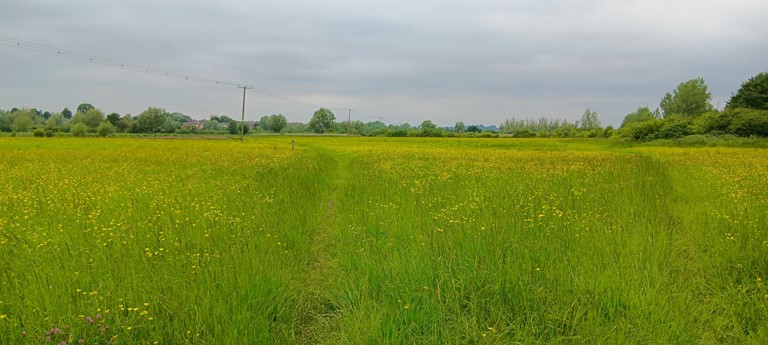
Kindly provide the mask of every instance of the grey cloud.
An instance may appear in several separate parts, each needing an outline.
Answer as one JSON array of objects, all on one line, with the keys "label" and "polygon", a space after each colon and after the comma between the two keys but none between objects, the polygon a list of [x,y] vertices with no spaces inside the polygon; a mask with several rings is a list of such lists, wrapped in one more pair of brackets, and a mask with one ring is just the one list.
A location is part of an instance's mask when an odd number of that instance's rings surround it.
[{"label": "grey cloud", "polygon": [[[705,77],[716,100],[728,97],[742,81],[763,70],[767,48],[762,42],[768,31],[762,23],[768,4],[758,0],[735,0],[724,5],[717,1],[657,0],[620,2],[604,0],[555,1],[503,0],[459,1],[357,1],[347,0],[275,2],[231,1],[52,1],[31,0],[6,2],[0,12],[0,34],[165,70],[236,82],[253,83],[268,91],[309,103],[359,108],[360,113],[386,117],[388,121],[418,123],[427,117],[438,123],[468,122],[501,123],[507,116],[577,118],[587,106],[597,110],[604,122],[618,124],[624,115],[640,106],[656,106],[662,95],[687,78]],[[6,56],[1,92],[0,109],[31,103],[57,110],[81,98],[115,107],[109,111],[127,112],[155,105],[198,114],[233,112],[228,90],[158,78],[74,62],[64,62],[0,46],[0,54]],[[254,93],[259,111],[282,112],[296,117],[288,120],[304,121],[312,108]],[[31,82],[49,89],[45,100],[31,89]]]}]

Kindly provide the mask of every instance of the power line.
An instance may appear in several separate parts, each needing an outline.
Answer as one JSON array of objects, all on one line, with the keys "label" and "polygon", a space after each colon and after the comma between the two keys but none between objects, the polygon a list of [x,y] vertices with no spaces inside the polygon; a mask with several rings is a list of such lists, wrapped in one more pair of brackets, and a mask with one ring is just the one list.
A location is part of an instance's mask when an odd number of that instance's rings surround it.
[{"label": "power line", "polygon": [[[248,84],[214,79],[167,71],[160,69],[91,55],[65,49],[50,46],[34,42],[18,39],[0,34],[0,45],[58,57],[120,69],[136,72],[211,84],[241,87]],[[290,102],[307,107],[318,108],[323,108],[323,106],[305,102],[289,97],[283,96],[264,89],[249,87],[263,95],[275,99]],[[324,107],[326,108],[339,110],[347,108],[336,108]]]}]

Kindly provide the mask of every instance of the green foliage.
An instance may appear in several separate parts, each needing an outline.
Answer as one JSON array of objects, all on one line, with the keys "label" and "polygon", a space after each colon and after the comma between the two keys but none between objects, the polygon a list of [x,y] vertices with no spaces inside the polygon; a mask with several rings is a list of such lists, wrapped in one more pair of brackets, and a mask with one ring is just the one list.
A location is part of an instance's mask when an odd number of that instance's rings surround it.
[{"label": "green foliage", "polygon": [[73,115],[71,111],[67,108],[65,107],[62,111],[61,113],[64,117],[66,119],[71,119]]},{"label": "green foliage", "polygon": [[66,119],[63,114],[59,113],[56,113],[51,116],[46,122],[47,127],[50,128],[57,129],[61,128],[64,124],[66,120]]},{"label": "green foliage", "polygon": [[324,133],[328,131],[333,128],[335,117],[332,111],[326,108],[319,108],[313,115],[311,119],[308,124],[310,129],[316,133]]},{"label": "green foliage", "polygon": [[660,131],[663,125],[663,120],[654,118],[649,120],[641,122],[631,122],[621,128],[621,135],[636,140],[651,140],[660,138],[658,132]]},{"label": "green foliage", "polygon": [[85,114],[83,118],[83,122],[89,129],[94,130],[102,123],[105,119],[104,113],[99,109],[91,108]]},{"label": "green foliage", "polygon": [[33,131],[33,136],[36,137],[45,137],[46,135],[46,131],[44,128],[40,127],[39,127]]},{"label": "green foliage", "polygon": [[166,121],[169,121],[165,109],[160,108],[150,107],[139,115],[138,115],[136,119],[135,132],[146,133],[157,133],[173,131],[176,128],[168,128],[169,123]]},{"label": "green foliage", "polygon": [[465,130],[465,124],[462,122],[460,121],[456,123],[454,127],[454,131],[457,133],[463,133]]},{"label": "green foliage", "polygon": [[731,110],[727,110],[723,115],[724,120],[722,124],[727,123],[727,128],[726,132],[738,136],[759,136],[768,137],[768,110],[762,110],[742,108],[738,108]]},{"label": "green foliage", "polygon": [[[88,103],[81,103],[77,108],[77,112],[82,114],[86,114],[89,110],[96,108],[94,106]],[[68,111],[66,107],[65,110],[67,110]]]},{"label": "green foliage", "polygon": [[286,129],[287,123],[287,119],[281,114],[274,114],[269,116],[268,125],[269,123],[269,130],[275,133],[282,133]]},{"label": "green foliage", "polygon": [[762,72],[746,81],[742,84],[740,88],[731,98],[728,102],[726,108],[729,109],[745,108],[763,110],[768,110],[768,72]]},{"label": "green foliage", "polygon": [[229,133],[229,134],[233,135],[241,133],[240,132],[240,126],[238,122],[233,120],[232,120],[228,122],[227,129]]},{"label": "green foliage", "polygon": [[34,117],[36,117],[32,112],[25,110],[14,112],[13,117],[12,128],[13,132],[28,132],[32,129],[35,124]]},{"label": "green foliage", "polygon": [[220,131],[221,127],[218,121],[212,119],[204,122],[203,126],[203,130],[208,131]]},{"label": "green foliage", "polygon": [[712,97],[703,78],[697,78],[682,83],[671,93],[667,92],[662,99],[660,104],[665,116],[677,115],[689,117],[695,117],[714,109],[710,102]]},{"label": "green foliage", "polygon": [[350,122],[348,121],[344,121],[336,123],[336,131],[342,133],[349,133],[355,135],[359,135],[363,134],[364,129],[365,125],[362,121],[354,120]]},{"label": "green foliage", "polygon": [[174,112],[166,115],[172,120],[177,123],[182,124],[186,122],[192,121],[192,118],[189,116],[178,112]]},{"label": "green foliage", "polygon": [[626,115],[620,127],[621,129],[625,126],[630,123],[637,122],[644,122],[658,117],[658,109],[656,114],[647,107],[641,107],[634,112]]},{"label": "green foliage", "polygon": [[112,125],[117,127],[119,123],[121,118],[119,114],[117,113],[110,113],[110,114],[106,116],[106,121],[107,121],[112,124]]},{"label": "green foliage", "polygon": [[663,139],[670,139],[681,138],[693,134],[689,127],[690,123],[689,119],[678,116],[669,116],[662,120],[660,128],[659,128],[657,137]]},{"label": "green foliage", "polygon": [[122,116],[115,126],[117,131],[122,133],[133,132],[133,128],[135,127],[135,122],[133,118],[130,114],[125,114],[127,115]]},{"label": "green foliage", "polygon": [[78,123],[74,125],[70,128],[70,132],[73,136],[78,137],[85,137],[88,131],[88,126],[83,123]]},{"label": "green foliage", "polygon": [[592,111],[588,107],[582,115],[580,120],[578,122],[577,126],[579,129],[586,130],[598,129],[601,125],[597,112]]},{"label": "green foliage", "polygon": [[235,135],[239,135],[241,132],[241,128],[243,132],[243,134],[247,134],[249,131],[249,125],[236,121],[233,120],[228,123],[228,130],[229,134]]},{"label": "green foliage", "polygon": [[516,137],[525,138],[529,138],[536,137],[536,133],[526,128],[522,128],[520,129],[516,129],[512,134],[512,136]]},{"label": "green foliage", "polygon": [[270,116],[268,115],[263,115],[258,122],[258,125],[261,130],[265,131],[269,131],[270,129]]},{"label": "green foliage", "polygon": [[[537,120],[531,119],[507,119],[502,123],[500,125],[500,133],[511,134],[522,129],[526,129],[537,134],[539,136],[555,136],[562,135],[569,136],[576,131],[572,131],[576,126],[566,120],[551,119],[544,117]],[[477,129],[477,127],[470,126],[468,131]]]},{"label": "green foliage", "polygon": [[114,134],[116,130],[116,126],[115,126],[111,123],[108,121],[104,121],[97,127],[96,131],[99,136],[104,137],[110,136]]},{"label": "green foliage", "polygon": [[434,130],[437,128],[437,125],[435,124],[430,120],[424,120],[420,126],[421,129],[425,131]]}]

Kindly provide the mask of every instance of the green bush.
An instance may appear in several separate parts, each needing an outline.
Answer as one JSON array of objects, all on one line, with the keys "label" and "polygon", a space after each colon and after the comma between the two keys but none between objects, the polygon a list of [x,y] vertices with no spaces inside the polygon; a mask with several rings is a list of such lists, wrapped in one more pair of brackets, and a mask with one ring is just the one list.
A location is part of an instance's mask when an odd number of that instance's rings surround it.
[{"label": "green bush", "polygon": [[33,131],[33,136],[36,137],[45,137],[46,135],[46,131],[41,126]]},{"label": "green bush", "polygon": [[116,130],[116,127],[110,123],[105,121],[105,122],[100,123],[100,124],[97,128],[97,132],[99,136],[104,137],[108,136],[113,135]]},{"label": "green bush", "polygon": [[76,137],[85,137],[88,130],[88,126],[83,123],[79,123],[74,125],[70,128],[70,130],[71,134]]}]

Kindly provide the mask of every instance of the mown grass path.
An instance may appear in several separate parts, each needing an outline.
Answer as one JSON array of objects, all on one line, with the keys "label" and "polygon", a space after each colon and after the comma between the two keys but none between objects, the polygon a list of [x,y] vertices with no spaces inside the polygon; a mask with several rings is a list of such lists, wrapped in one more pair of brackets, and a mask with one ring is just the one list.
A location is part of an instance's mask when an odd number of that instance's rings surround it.
[{"label": "mown grass path", "polygon": [[330,168],[327,172],[327,194],[320,199],[324,204],[323,211],[318,216],[310,250],[311,260],[309,271],[301,289],[301,296],[298,303],[303,315],[298,325],[298,333],[297,344],[313,344],[317,342],[324,327],[331,319],[337,308],[329,298],[328,291],[333,288],[334,267],[333,249],[338,242],[337,233],[337,213],[345,211],[339,209],[337,200],[341,189],[345,188],[349,180],[349,171],[350,157],[344,154],[315,146],[310,149],[318,150],[320,159],[331,161]]}]

